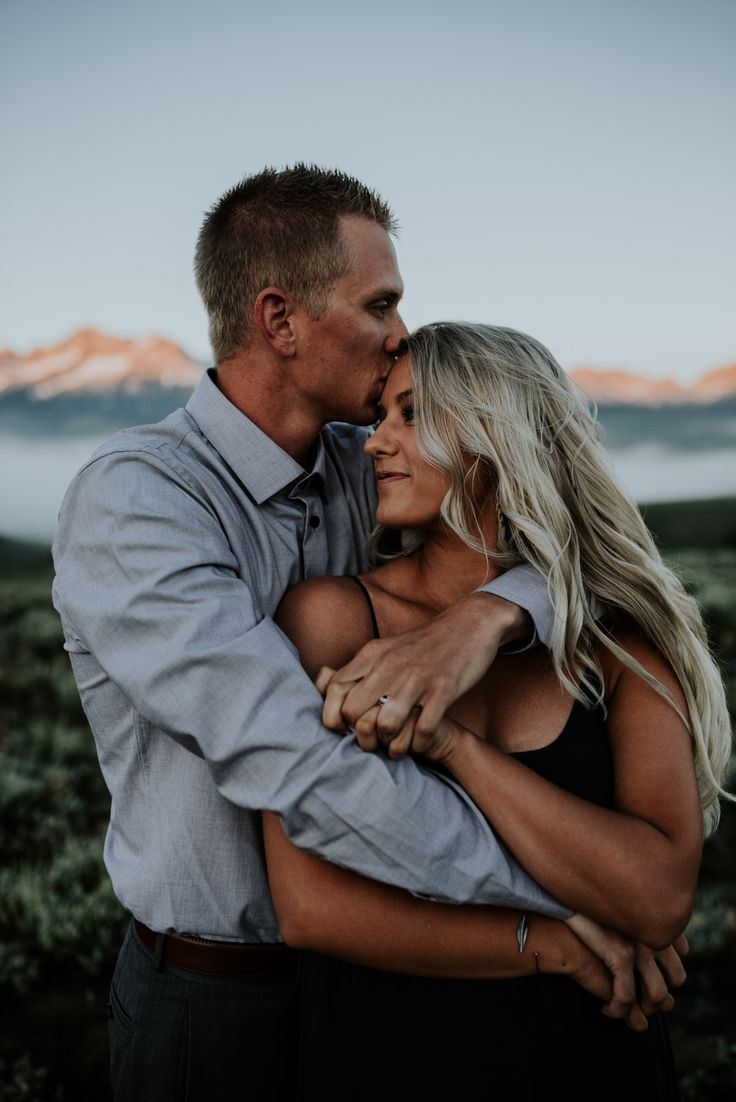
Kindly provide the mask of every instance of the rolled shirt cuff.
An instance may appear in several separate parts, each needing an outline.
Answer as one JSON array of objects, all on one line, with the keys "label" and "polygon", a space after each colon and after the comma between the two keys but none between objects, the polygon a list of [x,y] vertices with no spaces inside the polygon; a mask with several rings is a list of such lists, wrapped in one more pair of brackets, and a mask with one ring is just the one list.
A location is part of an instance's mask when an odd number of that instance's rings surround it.
[{"label": "rolled shirt cuff", "polygon": [[534,646],[539,642],[547,646],[551,637],[554,613],[546,579],[539,572],[536,568],[528,564],[522,564],[502,574],[489,583],[479,587],[478,592],[486,592],[504,599],[524,609],[530,615],[533,625],[532,637],[503,648],[504,653],[520,653]]}]

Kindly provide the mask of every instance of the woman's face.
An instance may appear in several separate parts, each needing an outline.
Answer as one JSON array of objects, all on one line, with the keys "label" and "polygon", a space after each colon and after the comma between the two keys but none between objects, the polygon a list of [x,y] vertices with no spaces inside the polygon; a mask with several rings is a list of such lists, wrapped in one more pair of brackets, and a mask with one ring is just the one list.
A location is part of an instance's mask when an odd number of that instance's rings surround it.
[{"label": "woman's face", "polygon": [[374,459],[379,499],[376,518],[379,524],[391,528],[418,528],[429,530],[437,527],[440,521],[440,506],[450,486],[449,476],[430,465],[420,456],[415,436],[412,385],[409,355],[404,355],[392,368],[384,388],[379,408],[380,425],[365,443],[365,452]]}]

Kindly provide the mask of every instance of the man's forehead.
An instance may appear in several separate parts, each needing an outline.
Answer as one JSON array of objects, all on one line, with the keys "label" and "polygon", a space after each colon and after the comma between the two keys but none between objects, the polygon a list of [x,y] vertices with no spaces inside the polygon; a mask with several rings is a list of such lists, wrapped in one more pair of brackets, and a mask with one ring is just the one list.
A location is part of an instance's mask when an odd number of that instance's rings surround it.
[{"label": "man's forehead", "polygon": [[388,233],[380,224],[364,216],[352,215],[344,215],[341,219],[343,241],[350,255],[350,261],[345,275],[361,278],[367,282],[375,285],[375,291],[394,292],[400,296],[405,288],[399,270],[395,249]]}]

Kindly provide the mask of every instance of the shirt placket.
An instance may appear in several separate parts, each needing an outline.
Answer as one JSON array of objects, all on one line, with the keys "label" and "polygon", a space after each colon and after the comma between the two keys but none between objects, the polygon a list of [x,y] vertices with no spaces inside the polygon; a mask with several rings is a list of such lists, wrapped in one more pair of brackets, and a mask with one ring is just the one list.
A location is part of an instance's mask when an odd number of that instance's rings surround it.
[{"label": "shirt placket", "polygon": [[300,502],[304,512],[301,532],[300,555],[305,579],[326,574],[328,567],[327,535],[323,503],[317,489],[317,480],[312,476],[299,482],[294,488],[290,496]]}]

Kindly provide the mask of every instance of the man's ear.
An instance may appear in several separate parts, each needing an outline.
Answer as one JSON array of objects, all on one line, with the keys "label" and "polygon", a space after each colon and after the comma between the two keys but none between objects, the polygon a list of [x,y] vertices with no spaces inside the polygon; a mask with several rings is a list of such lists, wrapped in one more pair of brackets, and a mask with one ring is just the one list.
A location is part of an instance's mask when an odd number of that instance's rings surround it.
[{"label": "man's ear", "polygon": [[296,337],[294,323],[294,303],[291,297],[279,287],[269,287],[262,290],[257,297],[254,308],[254,325],[275,353],[282,358],[292,358],[296,353]]}]

